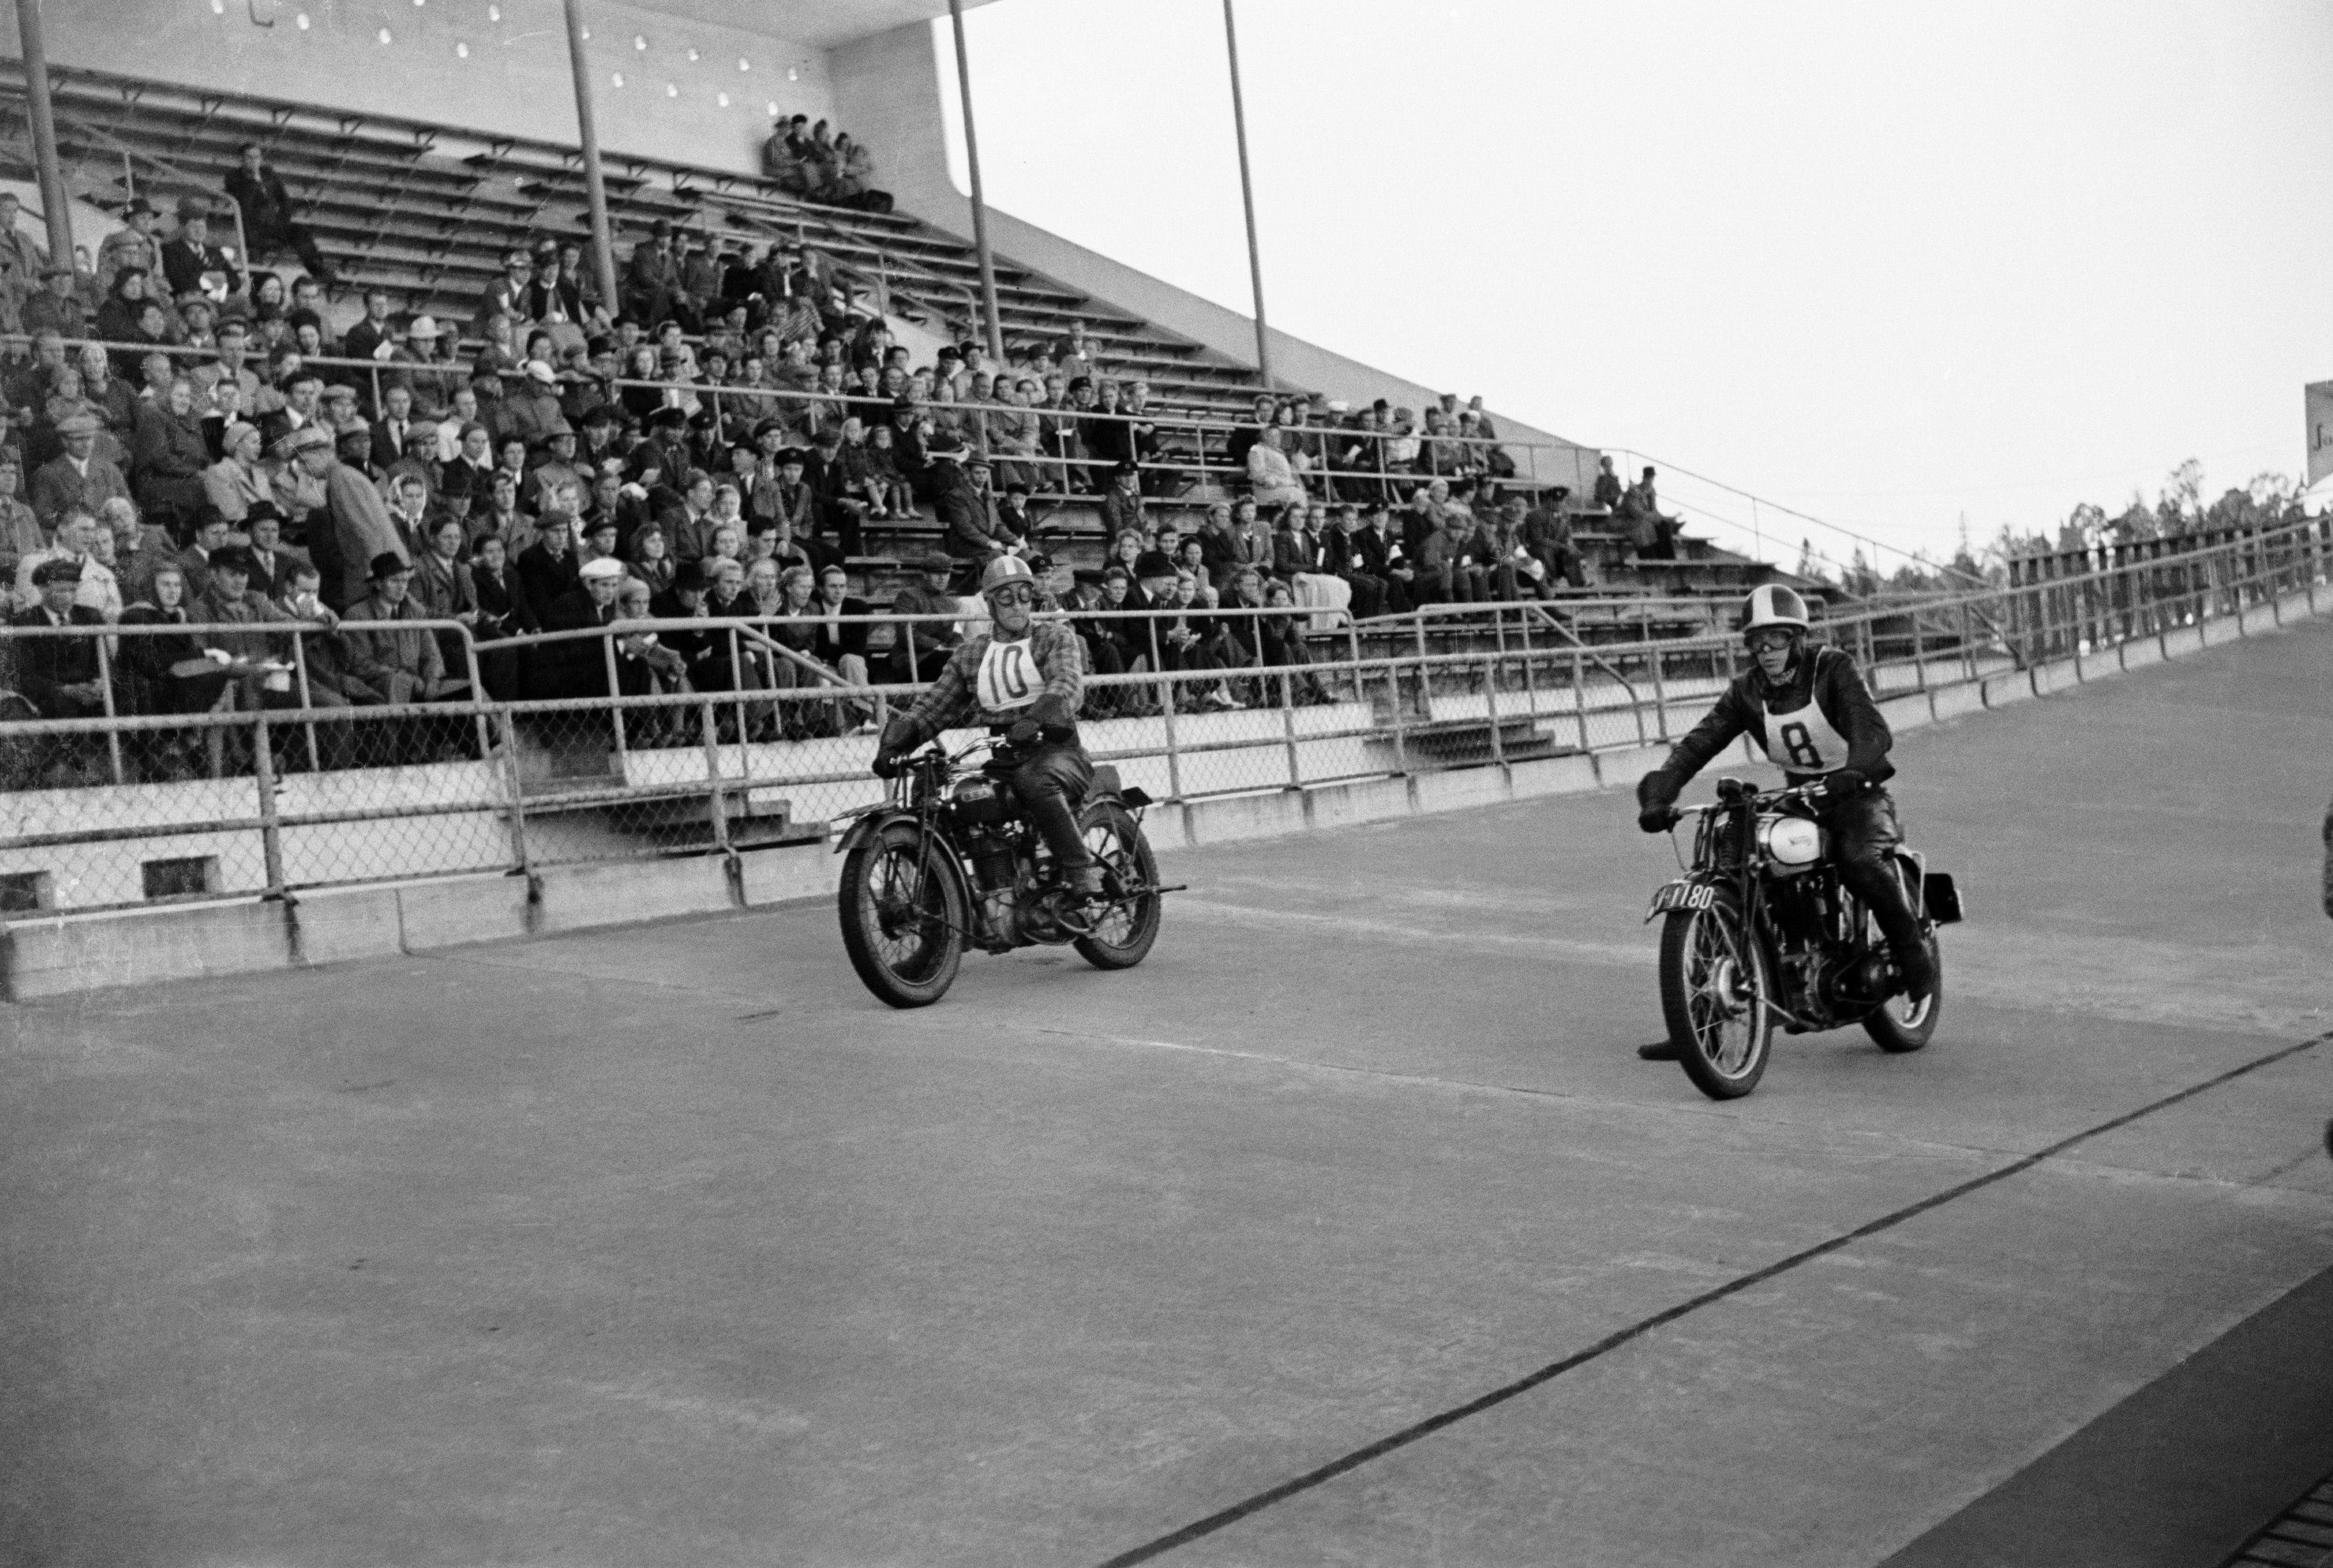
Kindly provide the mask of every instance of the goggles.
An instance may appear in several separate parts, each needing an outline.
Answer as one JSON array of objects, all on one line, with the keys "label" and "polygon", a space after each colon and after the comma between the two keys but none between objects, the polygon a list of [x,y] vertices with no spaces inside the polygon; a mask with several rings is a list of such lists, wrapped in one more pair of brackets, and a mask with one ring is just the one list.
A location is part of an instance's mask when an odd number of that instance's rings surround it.
[{"label": "goggles", "polygon": [[1037,601],[1037,593],[1033,587],[1023,584],[1009,584],[991,590],[987,597],[992,603],[1008,605],[1019,604],[1032,605]]},{"label": "goggles", "polygon": [[1750,632],[1745,638],[1748,646],[1753,653],[1789,648],[1795,643],[1800,634],[1792,628],[1769,627]]}]

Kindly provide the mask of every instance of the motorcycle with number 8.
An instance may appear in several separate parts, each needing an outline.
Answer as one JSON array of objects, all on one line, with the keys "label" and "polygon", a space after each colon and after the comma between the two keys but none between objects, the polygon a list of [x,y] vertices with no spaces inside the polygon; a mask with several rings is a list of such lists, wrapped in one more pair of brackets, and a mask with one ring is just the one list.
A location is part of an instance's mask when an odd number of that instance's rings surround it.
[{"label": "motorcycle with number 8", "polygon": [[1164,888],[1140,821],[1150,798],[1139,789],[1123,786],[1115,767],[1098,765],[1080,808],[1078,824],[1102,877],[1100,896],[1087,900],[1057,884],[1049,847],[1013,798],[1008,779],[1015,761],[1008,745],[984,738],[952,756],[931,745],[907,758],[882,803],[859,808],[836,849],[844,855],[837,901],[844,945],[857,973],[878,999],[902,1009],[936,1003],[954,982],[968,943],[995,954],[1032,944],[1069,944],[1097,969],[1123,970],[1140,962],[1157,940]]},{"label": "motorcycle with number 8", "polygon": [[1896,992],[1899,977],[1875,920],[1829,859],[1826,831],[1811,814],[1819,791],[1804,787],[1765,792],[1739,779],[1721,779],[1716,805],[1677,808],[1677,817],[1698,818],[1687,874],[1656,890],[1646,920],[1665,916],[1658,970],[1665,1021],[1685,1072],[1704,1094],[1717,1100],[1741,1097],[1754,1089],[1768,1063],[1772,1031],[1810,1033],[1859,1023],[1883,1051],[1912,1053],[1930,1043],[1941,1015],[1943,971],[1937,929],[1963,918],[1960,894],[1950,875],[1927,872],[1922,856],[1899,846],[1892,856],[1934,965],[1935,988],[1917,1003]]}]

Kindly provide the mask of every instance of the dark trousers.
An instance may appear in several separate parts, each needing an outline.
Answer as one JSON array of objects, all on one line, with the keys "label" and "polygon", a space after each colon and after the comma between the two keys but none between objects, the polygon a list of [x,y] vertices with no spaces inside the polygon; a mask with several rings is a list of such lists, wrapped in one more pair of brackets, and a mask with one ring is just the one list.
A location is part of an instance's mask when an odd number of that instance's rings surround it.
[{"label": "dark trousers", "polygon": [[321,253],[312,236],[305,227],[296,223],[286,222],[271,228],[250,233],[247,237],[253,253],[251,260],[255,261],[288,250],[298,255],[309,274],[322,282],[331,282],[334,278],[334,272]]},{"label": "dark trousers", "polygon": [[1042,744],[1019,759],[1008,777],[1014,795],[1051,850],[1057,875],[1065,876],[1091,864],[1092,858],[1077,823],[1077,812],[1093,779],[1092,764],[1080,746],[1074,741]]},{"label": "dark trousers", "polygon": [[1899,963],[1922,950],[1922,936],[1892,853],[1903,840],[1892,799],[1883,789],[1874,788],[1829,806],[1821,816],[1843,883],[1868,906]]}]

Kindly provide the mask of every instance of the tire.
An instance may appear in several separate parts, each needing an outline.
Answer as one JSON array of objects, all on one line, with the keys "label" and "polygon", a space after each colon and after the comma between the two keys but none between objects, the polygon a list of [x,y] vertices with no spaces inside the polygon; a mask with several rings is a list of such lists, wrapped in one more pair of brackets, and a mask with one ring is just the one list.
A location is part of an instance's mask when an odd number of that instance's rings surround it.
[{"label": "tire", "polygon": [[870,991],[888,1005],[902,1009],[931,1005],[946,993],[960,968],[969,919],[966,895],[945,843],[932,841],[926,863],[924,830],[913,821],[889,823],[845,856],[838,893],[838,909],[844,945],[854,969]]},{"label": "tire", "polygon": [[[1941,1016],[1944,971],[1936,926],[1927,925],[1923,934],[1935,981],[1930,995],[1916,1006],[1899,992],[1863,1019],[1862,1028],[1880,1048],[1891,1054],[1906,1054],[1923,1049],[1932,1039]],[[1915,909],[1918,909],[1917,865],[1898,859],[1896,865]],[[1877,932],[1867,915],[1867,935],[1876,941]]]},{"label": "tire", "polygon": [[[1105,894],[1116,900],[1128,885],[1156,889],[1158,880],[1155,858],[1138,822],[1115,799],[1090,803],[1081,814],[1080,824],[1089,847],[1102,868]],[[1127,970],[1141,962],[1154,944],[1161,921],[1161,895],[1153,891],[1111,905],[1091,932],[1075,939],[1074,948],[1091,966],[1107,970]]]},{"label": "tire", "polygon": [[1776,1018],[1769,1003],[1771,978],[1762,946],[1745,927],[1733,896],[1721,893],[1708,909],[1671,911],[1664,923],[1659,962],[1660,988],[1664,1014],[1682,1066],[1697,1089],[1713,1099],[1724,1100],[1745,1096],[1755,1087],[1768,1063]]}]

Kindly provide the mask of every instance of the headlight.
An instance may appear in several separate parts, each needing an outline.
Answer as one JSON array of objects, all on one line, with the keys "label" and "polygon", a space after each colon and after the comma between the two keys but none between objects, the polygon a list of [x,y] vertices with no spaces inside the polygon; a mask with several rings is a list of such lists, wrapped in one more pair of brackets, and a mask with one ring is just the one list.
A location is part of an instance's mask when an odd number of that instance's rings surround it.
[{"label": "headlight", "polygon": [[1821,828],[1814,822],[1799,817],[1775,816],[1760,818],[1756,837],[1760,852],[1781,866],[1801,867],[1817,863],[1824,853],[1824,837]]}]

